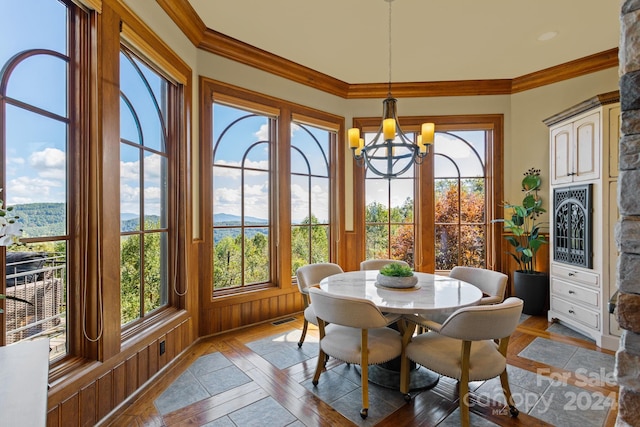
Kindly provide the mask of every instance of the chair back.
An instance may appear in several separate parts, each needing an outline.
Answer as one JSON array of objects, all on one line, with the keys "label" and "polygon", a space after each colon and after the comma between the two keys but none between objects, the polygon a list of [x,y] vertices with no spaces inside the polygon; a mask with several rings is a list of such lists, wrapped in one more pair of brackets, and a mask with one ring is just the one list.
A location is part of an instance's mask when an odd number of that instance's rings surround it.
[{"label": "chair back", "polygon": [[319,284],[322,279],[335,274],[344,273],[343,269],[338,264],[330,263],[315,263],[303,266],[297,269],[296,274],[299,291],[303,294],[307,295],[309,294],[308,289]]},{"label": "chair back", "polygon": [[449,276],[472,284],[477,287],[485,294],[490,295],[481,300],[480,304],[493,304],[503,302],[508,279],[508,276],[500,272],[486,269],[464,266],[455,266],[451,271]]},{"label": "chair back", "polygon": [[385,259],[371,259],[360,262],[360,271],[369,270],[378,270],[387,264],[394,263],[409,267],[409,264],[406,262],[401,260]]},{"label": "chair back", "polygon": [[310,288],[309,290],[312,303],[316,316],[326,322],[332,324],[347,326],[355,328],[364,329],[380,328],[388,325],[389,321],[375,304],[370,300],[337,295],[326,292],[318,288]]},{"label": "chair back", "polygon": [[481,305],[466,307],[457,310],[443,323],[439,332],[442,335],[466,341],[475,341],[501,339],[510,336],[517,327],[522,312],[523,302],[520,298],[510,297],[501,303],[492,305]]}]

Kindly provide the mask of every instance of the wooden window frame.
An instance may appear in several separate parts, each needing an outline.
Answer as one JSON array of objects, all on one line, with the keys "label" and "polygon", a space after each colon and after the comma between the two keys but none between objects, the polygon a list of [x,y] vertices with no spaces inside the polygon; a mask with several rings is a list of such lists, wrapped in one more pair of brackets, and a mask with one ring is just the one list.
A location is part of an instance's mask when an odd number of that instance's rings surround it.
[{"label": "wooden window frame", "polygon": [[[488,114],[484,115],[424,116],[399,117],[399,121],[405,132],[420,132],[420,123],[429,122],[435,123],[436,131],[468,130],[475,129],[492,131],[492,141],[487,145],[485,153],[486,160],[487,228],[486,268],[500,271],[502,267],[500,255],[503,251],[502,229],[499,224],[491,223],[491,219],[501,217],[504,188],[503,180],[504,174],[503,154],[504,118],[503,114]],[[434,194],[433,155],[428,155],[416,171],[418,185],[415,191],[415,200],[414,213],[416,225],[416,236],[414,260],[416,271],[435,272],[434,241],[434,222],[433,209],[425,209],[426,197]],[[353,171],[354,193],[354,223],[355,241],[358,242],[357,255],[362,260],[366,251],[364,246],[365,208],[365,170],[354,163]],[[380,125],[380,117],[353,118],[353,126],[363,131],[377,131]]]},{"label": "wooden window frame", "polygon": [[[330,251],[333,262],[337,262],[339,234],[343,232],[344,214],[337,209],[343,193],[340,183],[344,183],[343,152],[340,148],[340,136],[344,131],[344,118],[280,99],[272,97],[201,76],[200,80],[201,94],[200,110],[201,114],[200,133],[201,137],[200,168],[203,172],[199,185],[201,192],[199,196],[202,201],[201,213],[204,247],[200,274],[202,295],[208,295],[200,303],[205,309],[218,304],[225,304],[240,300],[256,298],[256,292],[272,292],[292,286],[292,278],[288,273],[291,268],[291,245],[290,226],[291,222],[290,199],[290,126],[294,120],[336,131],[336,136],[331,153],[331,166],[330,181],[332,196],[330,218]],[[275,253],[272,259],[272,283],[260,288],[224,290],[213,291],[213,278],[212,263],[213,259],[212,212],[212,178],[210,173],[212,165],[212,118],[214,101],[278,116],[274,157],[276,167],[272,170],[274,183],[273,206],[277,214],[272,217],[276,220],[271,225],[274,232]]]}]

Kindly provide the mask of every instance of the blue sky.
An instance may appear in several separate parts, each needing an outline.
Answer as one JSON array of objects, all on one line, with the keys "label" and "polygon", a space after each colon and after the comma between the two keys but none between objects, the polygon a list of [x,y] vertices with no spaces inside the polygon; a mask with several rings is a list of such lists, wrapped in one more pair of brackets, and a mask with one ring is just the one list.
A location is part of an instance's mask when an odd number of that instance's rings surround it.
[{"label": "blue sky", "polygon": [[[66,198],[66,127],[64,123],[7,105],[6,187],[1,196],[9,204],[40,202],[63,202]],[[0,63],[5,64],[15,53],[31,48],[43,48],[65,53],[66,8],[55,0],[0,0],[0,8],[3,12],[0,28]],[[62,116],[66,116],[65,88],[66,62],[50,56],[39,56],[23,61],[9,81],[7,95]],[[253,217],[268,218],[268,162],[267,143],[250,150],[245,166],[256,169],[245,174],[245,213]],[[123,90],[134,104],[144,131],[144,146],[163,152],[157,115],[146,90],[133,75],[133,68],[122,60]],[[239,165],[243,154],[253,142],[268,140],[268,120],[263,116],[241,121],[225,139],[216,153],[216,164]],[[306,178],[293,176],[292,181],[292,219],[297,222],[308,216],[310,198],[312,213],[324,222],[329,216],[328,179],[313,177],[310,197]],[[140,151],[121,145],[121,213],[138,213],[140,197]],[[240,214],[240,175],[235,171],[214,167],[214,213]],[[156,154],[147,151],[144,155],[145,214],[159,214],[165,162]],[[328,131],[306,126],[320,143],[319,148],[307,132],[294,124],[292,128],[292,143],[301,149],[310,161],[312,173],[326,175],[321,151],[328,153]],[[436,137],[435,151],[454,158],[468,170],[476,170],[481,175],[478,161],[460,140],[438,133]],[[225,125],[247,113],[238,109],[216,105],[214,112],[214,142]],[[121,134],[133,142],[140,142],[132,117],[121,104]],[[411,189],[400,181],[394,186],[392,205],[396,206],[412,195]],[[457,132],[483,154],[484,132]],[[449,162],[437,157],[435,176],[455,176]],[[307,173],[306,163],[298,152],[292,151],[292,170]],[[367,201],[386,201],[386,192],[368,185]],[[161,79],[142,67],[159,100]]]},{"label": "blue sky", "polygon": [[[253,144],[269,140],[269,121],[265,116],[246,117],[236,123],[224,136],[218,145],[214,157],[214,165],[240,166],[244,152],[249,150],[244,166],[255,170],[245,171],[245,215],[264,219],[269,218],[268,144],[258,144],[251,148]],[[291,194],[291,213],[293,222],[298,222],[309,216],[309,199],[311,199],[311,211],[321,222],[327,221],[329,213],[328,179],[313,177],[311,183],[311,195],[309,197],[308,178],[293,175],[292,179]],[[214,184],[213,201],[214,214],[222,213],[240,215],[241,177],[239,170],[214,166],[213,171]],[[319,146],[308,133],[298,125],[293,125],[291,131],[292,144],[300,149],[308,159],[312,174],[327,176],[323,153],[329,153],[329,131],[305,125],[319,143]],[[230,123],[251,113],[231,107],[214,104],[214,144]],[[299,152],[292,149],[292,172],[309,173],[307,164]]]},{"label": "blue sky", "polygon": [[[59,122],[45,118],[12,106],[7,106],[6,185],[1,196],[8,205],[35,202],[63,202],[66,197],[65,170],[66,164],[66,127]],[[66,53],[65,37],[66,31],[66,8],[57,2],[49,0],[0,0],[2,15],[0,22],[0,63],[4,65],[12,56],[21,51],[32,48],[44,48]],[[49,56],[26,59],[14,72],[7,87],[7,96],[32,104],[62,116],[66,116],[65,80],[66,64],[59,59]]]},{"label": "blue sky", "polygon": [[[66,178],[67,130],[64,120],[67,116],[66,87],[67,62],[49,55],[36,55],[21,62],[12,73],[7,86],[7,96],[55,114],[59,119],[47,117],[7,104],[6,137],[6,182],[2,197],[8,205],[39,202],[65,202],[67,186]],[[67,8],[56,0],[0,0],[0,9],[3,13],[0,19],[0,64],[5,64],[17,53],[30,49],[47,49],[66,54]],[[145,146],[158,151],[164,150],[156,107],[127,59],[121,61],[122,88],[133,104],[142,126]],[[140,152],[124,145],[121,151],[121,212],[140,214]],[[144,156],[144,174],[145,214],[160,214],[160,195],[166,173],[166,165],[161,156],[147,151]],[[136,143],[142,143],[131,115],[127,108],[121,107],[121,128],[122,136]],[[161,99],[161,78],[139,63],[157,98]]]}]

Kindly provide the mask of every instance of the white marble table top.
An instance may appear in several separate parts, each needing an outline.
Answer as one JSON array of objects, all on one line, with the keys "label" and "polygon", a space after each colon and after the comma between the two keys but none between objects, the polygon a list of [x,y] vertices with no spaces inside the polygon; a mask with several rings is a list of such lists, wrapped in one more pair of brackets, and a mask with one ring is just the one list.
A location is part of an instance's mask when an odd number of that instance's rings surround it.
[{"label": "white marble table top", "polygon": [[418,283],[415,288],[407,289],[397,289],[383,288],[376,285],[377,270],[347,272],[330,276],[320,281],[320,289],[335,294],[368,299],[374,302],[383,312],[407,314],[422,314],[451,313],[460,307],[476,305],[482,297],[482,293],[478,288],[467,282],[445,276],[416,272]]}]

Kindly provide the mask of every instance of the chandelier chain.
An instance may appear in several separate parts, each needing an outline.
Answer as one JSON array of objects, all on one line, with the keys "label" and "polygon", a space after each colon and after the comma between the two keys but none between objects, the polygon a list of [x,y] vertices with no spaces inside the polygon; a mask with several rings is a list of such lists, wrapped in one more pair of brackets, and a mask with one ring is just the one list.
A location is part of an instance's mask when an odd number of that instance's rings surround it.
[{"label": "chandelier chain", "polygon": [[392,18],[392,0],[387,0],[389,5],[388,24],[388,83],[388,97],[391,97],[392,67],[392,32],[391,28]]}]

